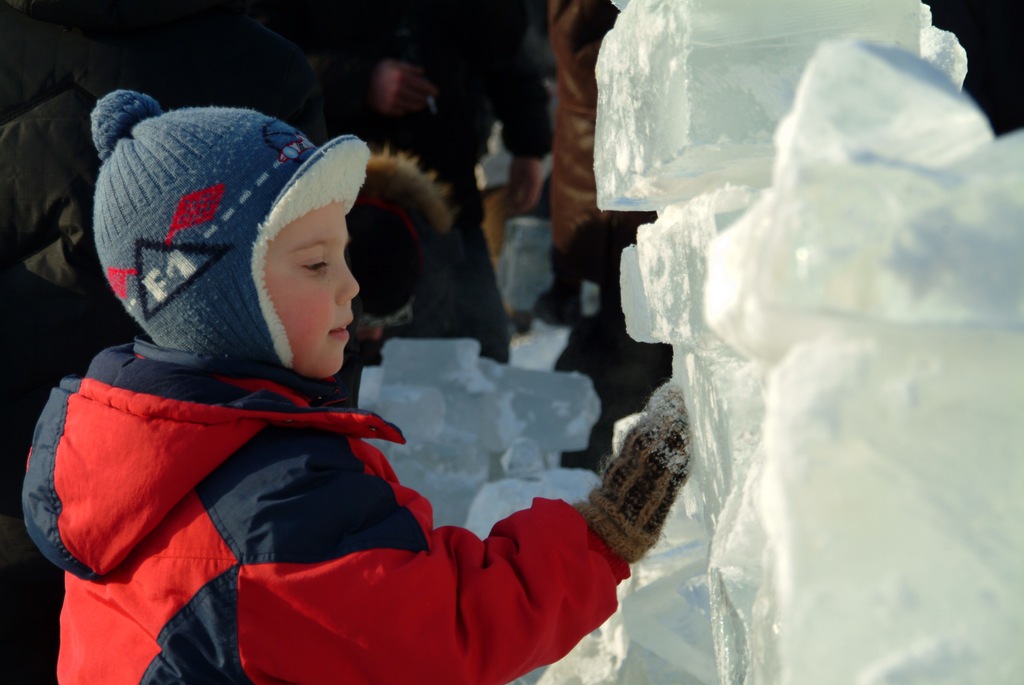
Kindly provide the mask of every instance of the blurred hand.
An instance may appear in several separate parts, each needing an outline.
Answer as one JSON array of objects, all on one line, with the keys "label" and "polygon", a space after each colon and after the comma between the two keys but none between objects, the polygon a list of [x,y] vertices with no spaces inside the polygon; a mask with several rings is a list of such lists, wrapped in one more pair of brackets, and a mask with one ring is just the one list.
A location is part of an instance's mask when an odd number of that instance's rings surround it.
[{"label": "blurred hand", "polygon": [[371,109],[385,116],[399,117],[425,109],[429,106],[430,99],[438,96],[439,92],[435,85],[424,77],[424,68],[412,64],[391,59],[387,59],[378,63],[371,74],[367,103]]},{"label": "blurred hand", "polygon": [[544,182],[542,164],[542,160],[534,157],[512,157],[510,165],[506,193],[507,212],[510,217],[528,212],[535,207],[540,198]]}]

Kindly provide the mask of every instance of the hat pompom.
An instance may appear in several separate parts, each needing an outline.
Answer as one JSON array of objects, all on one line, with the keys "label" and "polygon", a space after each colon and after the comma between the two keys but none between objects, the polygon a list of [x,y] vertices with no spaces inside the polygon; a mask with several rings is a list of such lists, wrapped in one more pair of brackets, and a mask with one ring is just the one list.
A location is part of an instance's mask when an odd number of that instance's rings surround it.
[{"label": "hat pompom", "polygon": [[98,101],[91,115],[91,131],[94,144],[99,154],[100,159],[105,161],[112,154],[117,143],[123,138],[128,137],[136,124],[148,118],[161,115],[162,111],[158,102],[148,95],[130,90],[117,90],[106,95]]}]

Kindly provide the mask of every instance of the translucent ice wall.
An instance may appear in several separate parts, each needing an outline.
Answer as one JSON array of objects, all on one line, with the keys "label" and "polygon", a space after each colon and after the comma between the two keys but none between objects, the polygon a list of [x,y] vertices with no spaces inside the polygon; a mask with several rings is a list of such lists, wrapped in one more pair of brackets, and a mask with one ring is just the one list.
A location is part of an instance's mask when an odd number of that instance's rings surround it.
[{"label": "translucent ice wall", "polygon": [[614,30],[604,40],[597,64],[599,93],[596,137],[607,143],[595,149],[598,203],[603,209],[656,209],[690,198],[728,182],[763,187],[770,181],[773,130],[791,105],[796,84],[803,67],[819,42],[840,37],[856,37],[897,44],[917,54],[920,40],[920,0],[634,0],[625,7]]},{"label": "translucent ice wall", "polygon": [[[959,91],[969,62],[953,35],[932,28],[927,7],[915,2],[723,2],[630,0],[602,49],[599,67],[598,185],[605,208],[655,207],[660,213],[622,258],[623,304],[632,337],[674,345],[674,381],[684,386],[693,427],[694,471],[662,543],[622,589],[622,608],[610,622],[544,675],[540,683],[630,684],[1016,683],[1024,664],[1024,451],[1024,252],[1024,134],[995,140],[983,114]],[[744,39],[710,42],[710,26]]]},{"label": "translucent ice wall", "polygon": [[1024,670],[1019,641],[1024,629],[1024,427],[1016,418],[1024,407],[1024,175],[1024,134],[993,141],[985,116],[944,75],[906,52],[887,47],[842,43],[821,45],[802,77],[793,109],[779,127],[772,188],[710,247],[707,319],[729,344],[767,369],[759,514],[768,562],[758,594],[772,621],[752,626],[755,683],[1012,683]]},{"label": "translucent ice wall", "polygon": [[[584,448],[601,407],[590,378],[578,373],[533,370],[504,365],[479,356],[480,344],[473,339],[393,339],[384,342],[381,366],[365,368],[361,402],[364,408],[374,411],[402,428],[408,444],[377,442],[404,483],[430,496],[436,525],[464,525],[480,489],[507,475],[527,476],[523,454],[536,454],[544,467],[557,467],[561,453]],[[528,506],[531,496],[561,497],[570,500],[582,498],[593,484],[590,479],[563,469],[541,474],[538,468],[537,478],[518,478],[526,482],[501,484],[502,492],[510,495],[474,518],[478,530],[502,517],[491,515],[499,508],[510,514],[523,499]]]}]

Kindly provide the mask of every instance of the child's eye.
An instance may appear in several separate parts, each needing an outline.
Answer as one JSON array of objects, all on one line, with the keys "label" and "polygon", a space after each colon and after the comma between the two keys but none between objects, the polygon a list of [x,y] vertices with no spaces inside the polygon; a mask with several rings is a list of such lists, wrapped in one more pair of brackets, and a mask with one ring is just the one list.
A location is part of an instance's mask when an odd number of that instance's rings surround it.
[{"label": "child's eye", "polygon": [[313,264],[305,265],[305,268],[315,273],[321,272],[327,268],[328,264],[323,261]]}]

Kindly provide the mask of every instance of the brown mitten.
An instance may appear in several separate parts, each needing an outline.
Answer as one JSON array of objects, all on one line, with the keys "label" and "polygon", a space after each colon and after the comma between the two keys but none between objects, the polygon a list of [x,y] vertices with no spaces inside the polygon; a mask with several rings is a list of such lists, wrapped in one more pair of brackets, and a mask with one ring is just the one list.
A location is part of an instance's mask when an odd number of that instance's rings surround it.
[{"label": "brown mitten", "polygon": [[620,452],[607,463],[602,484],[590,493],[588,500],[573,505],[586,519],[591,529],[600,536],[613,551],[630,564],[637,561],[655,545],[680,488],[685,484],[689,473],[690,449],[690,430],[682,390],[670,383],[660,386],[650,398],[643,414],[627,434]]}]

